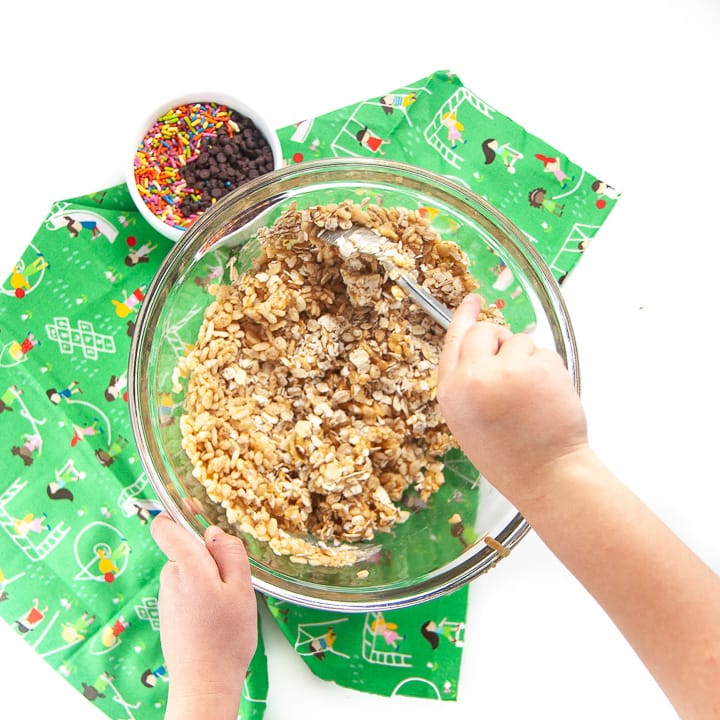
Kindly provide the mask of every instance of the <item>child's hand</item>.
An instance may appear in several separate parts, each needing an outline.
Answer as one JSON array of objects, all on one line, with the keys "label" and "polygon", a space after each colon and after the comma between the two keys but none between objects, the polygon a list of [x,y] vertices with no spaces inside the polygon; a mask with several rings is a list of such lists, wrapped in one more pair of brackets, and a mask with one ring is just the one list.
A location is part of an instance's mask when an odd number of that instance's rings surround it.
[{"label": "child's hand", "polygon": [[257,645],[257,610],[247,557],[242,541],[215,527],[206,529],[204,546],[165,513],[160,513],[152,523],[151,530],[156,543],[169,559],[160,576],[159,608],[161,641],[170,680],[170,697],[167,717],[192,717],[191,708],[195,707],[202,712],[214,707],[213,717],[236,717],[246,671]]},{"label": "child's hand", "polygon": [[560,460],[587,446],[585,414],[569,374],[560,356],[551,350],[537,348],[529,334],[512,334],[508,328],[487,322],[476,322],[481,302],[477,295],[469,295],[456,311],[448,331],[439,366],[438,402],[445,419],[461,447],[481,473],[515,504],[543,489],[536,485],[550,475],[546,473]]}]

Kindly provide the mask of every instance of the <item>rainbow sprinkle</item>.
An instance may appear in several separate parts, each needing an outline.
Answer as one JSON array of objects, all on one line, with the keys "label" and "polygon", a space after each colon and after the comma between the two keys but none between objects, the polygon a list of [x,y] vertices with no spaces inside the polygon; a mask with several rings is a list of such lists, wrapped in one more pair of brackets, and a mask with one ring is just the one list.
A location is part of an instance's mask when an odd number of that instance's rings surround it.
[{"label": "rainbow sprinkle", "polygon": [[231,138],[237,127],[231,118],[231,110],[222,104],[197,102],[172,108],[154,122],[137,148],[134,159],[134,173],[137,190],[150,211],[165,223],[179,229],[185,229],[197,218],[198,213],[188,217],[182,214],[179,208],[183,199],[193,193],[181,176],[180,169],[198,156],[202,139],[207,136],[214,136],[220,128],[224,127]]}]

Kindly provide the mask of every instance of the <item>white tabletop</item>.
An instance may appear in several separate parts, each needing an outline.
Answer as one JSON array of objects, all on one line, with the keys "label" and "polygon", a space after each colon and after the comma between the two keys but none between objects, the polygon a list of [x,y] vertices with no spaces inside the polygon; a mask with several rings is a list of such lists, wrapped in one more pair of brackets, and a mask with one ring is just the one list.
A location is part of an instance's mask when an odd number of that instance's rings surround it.
[{"label": "white tabletop", "polygon": [[[245,3],[158,3],[113,3],[13,3],[2,13],[2,156],[0,182],[3,209],[0,273],[7,275],[54,201],[118,184],[138,122],[160,101],[198,89],[217,88],[248,99],[280,127],[407,84],[439,69],[451,69],[483,99],[623,192],[622,199],[563,288],[578,339],[584,398],[594,447],[614,471],[716,570],[720,572],[718,422],[720,391],[717,360],[719,233],[715,226],[720,166],[717,77],[720,66],[720,7],[715,0],[611,0],[590,4],[571,0],[458,2],[361,2]],[[315,678],[269,620],[265,625],[270,677],[268,720],[305,716],[351,720],[413,718],[669,719],[677,716],[610,620],[535,536],[530,534],[501,566],[473,583],[458,702],[376,697],[340,688]],[[100,719],[104,716],[32,652],[12,629],[0,622],[0,713],[4,717]]]}]

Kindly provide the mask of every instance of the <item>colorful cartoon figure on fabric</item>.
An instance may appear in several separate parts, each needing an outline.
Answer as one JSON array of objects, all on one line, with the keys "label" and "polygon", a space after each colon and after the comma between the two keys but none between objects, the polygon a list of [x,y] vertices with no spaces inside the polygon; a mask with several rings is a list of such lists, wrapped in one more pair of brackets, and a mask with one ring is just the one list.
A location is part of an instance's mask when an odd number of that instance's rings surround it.
[{"label": "colorful cartoon figure on fabric", "polygon": [[39,607],[39,600],[35,597],[32,607],[20,618],[16,622],[17,628],[20,633],[26,634],[36,629],[39,624],[43,621],[48,608],[46,605],[42,610]]},{"label": "colorful cartoon figure on fabric", "polygon": [[510,149],[509,143],[500,144],[498,140],[494,138],[487,138],[481,145],[482,150],[485,160],[485,165],[492,165],[498,157],[511,175],[516,172],[515,163],[523,157],[522,153]]},{"label": "colorful cartoon figure on fabric", "polygon": [[463,124],[458,120],[455,112],[446,112],[443,116],[442,123],[448,130],[448,140],[451,144],[451,148],[455,149],[459,142],[467,143],[467,139],[464,139],[462,135],[465,129]]},{"label": "colorful cartoon figure on fabric", "polygon": [[462,647],[463,643],[462,639],[462,633],[465,627],[464,623],[450,622],[445,618],[438,623],[431,620],[424,622],[420,629],[420,633],[428,642],[433,650],[437,649],[442,637],[458,647]]},{"label": "colorful cartoon figure on fabric", "polygon": [[104,397],[108,402],[112,402],[116,400],[120,397],[127,399],[126,389],[127,387],[127,378],[126,373],[122,373],[119,377],[115,375],[111,375],[106,390],[105,388]]},{"label": "colorful cartoon figure on fabric", "polygon": [[608,198],[612,200],[616,200],[620,197],[620,193],[614,188],[603,181],[599,180],[595,180],[591,186],[592,190],[599,196],[596,202],[596,206],[598,209],[602,209],[606,207],[607,203],[604,198]]},{"label": "colorful cartoon figure on fabric", "polygon": [[48,398],[53,404],[58,405],[63,400],[69,400],[73,394],[81,394],[82,392],[79,381],[72,381],[67,387],[60,390],[53,388],[46,390],[46,394]]},{"label": "colorful cartoon figure on fabric", "polygon": [[31,435],[26,434],[23,436],[24,444],[11,447],[11,453],[20,457],[26,467],[31,466],[34,460],[33,453],[39,451],[42,446],[42,440],[39,434]]},{"label": "colorful cartoon figure on fabric", "polygon": [[564,209],[564,204],[560,204],[553,200],[547,198],[547,189],[539,187],[530,191],[528,195],[529,204],[533,207],[539,209],[543,209],[558,217],[562,216]]},{"label": "colorful cartoon figure on fabric", "polygon": [[68,643],[75,643],[85,639],[88,629],[96,619],[95,615],[90,616],[86,610],[78,619],[71,623],[62,623],[62,638]]},{"label": "colorful cartoon figure on fabric", "polygon": [[327,632],[323,636],[314,639],[309,643],[309,647],[316,658],[320,660],[324,659],[326,651],[330,650],[334,644],[337,638],[337,636],[333,627],[329,627]]},{"label": "colorful cartoon figure on fabric", "polygon": [[20,299],[24,297],[27,291],[32,289],[28,279],[50,266],[42,255],[38,254],[40,256],[29,265],[23,267],[18,263],[13,268],[10,279],[10,284],[14,291],[15,296]]},{"label": "colorful cartoon figure on fabric", "polygon": [[562,189],[566,188],[569,182],[573,182],[574,176],[570,177],[560,168],[560,159],[556,157],[548,157],[542,154],[536,154],[535,157],[543,163],[545,173],[552,173],[560,184]]},{"label": "colorful cartoon figure on fabric", "polygon": [[10,345],[9,351],[11,358],[17,362],[25,360],[25,356],[35,347],[39,344],[39,341],[35,339],[34,335],[31,331],[22,342],[13,341]]},{"label": "colorful cartoon figure on fabric", "polygon": [[0,397],[0,413],[7,411],[8,412],[14,412],[12,405],[22,392],[16,385],[13,385],[8,387],[4,393]]},{"label": "colorful cartoon figure on fabric", "polygon": [[86,472],[78,472],[72,468],[67,468],[60,472],[56,471],[56,479],[48,484],[46,491],[49,498],[53,500],[66,500],[73,501],[75,494],[66,486],[71,483],[75,483],[85,478]]},{"label": "colorful cartoon figure on fabric", "polygon": [[[148,242],[139,247],[132,249],[125,258],[124,262],[128,267],[132,267],[142,263],[149,263],[149,254],[159,246]],[[135,238],[128,238],[128,244],[132,247]]]},{"label": "colorful cartoon figure on fabric", "polygon": [[360,145],[374,153],[378,153],[384,156],[384,153],[380,147],[384,144],[388,144],[391,140],[384,140],[378,136],[374,135],[369,129],[368,126],[364,126],[361,130],[356,133],[356,138],[360,144]]},{"label": "colorful cartoon figure on fabric", "polygon": [[74,424],[72,425],[73,431],[73,436],[70,441],[70,446],[75,447],[79,442],[84,441],[85,437],[92,436],[99,434],[104,434],[104,428],[99,427],[100,419],[96,417],[90,425],[86,426],[81,426]]},{"label": "colorful cartoon figure on fabric", "polygon": [[83,696],[90,701],[93,702],[97,699],[106,697],[105,692],[114,677],[106,672],[103,672],[90,686],[83,682],[81,683],[83,690]]},{"label": "colorful cartoon figure on fabric", "polygon": [[385,114],[392,114],[395,108],[404,109],[416,102],[417,94],[413,92],[414,93],[402,94],[387,94],[380,98],[379,102]]},{"label": "colorful cartoon figure on fabric", "polygon": [[104,647],[108,648],[112,648],[120,642],[120,636],[129,626],[129,624],[121,615],[118,620],[114,623],[105,627],[101,634],[101,641]]},{"label": "colorful cartoon figure on fabric", "polygon": [[103,578],[105,582],[110,583],[114,582],[116,576],[121,571],[115,562],[129,553],[130,548],[126,541],[123,541],[115,550],[111,551],[110,555],[106,555],[104,548],[97,548],[95,552],[99,559],[97,564],[97,568],[100,574]]},{"label": "colorful cartoon figure on fabric", "polygon": [[117,457],[128,444],[128,440],[119,434],[107,449],[99,449],[95,451],[95,455],[103,467],[108,467],[112,465]]},{"label": "colorful cartoon figure on fabric", "polygon": [[143,524],[148,524],[150,520],[162,512],[162,505],[156,500],[139,500],[141,501],[132,502],[132,508],[134,509],[137,516]]},{"label": "colorful cartoon figure on fabric", "polygon": [[158,680],[162,680],[164,682],[168,682],[167,670],[164,665],[161,665],[154,670],[147,669],[143,672],[140,679],[141,684],[148,688],[154,688],[157,684]]},{"label": "colorful cartoon figure on fabric", "polygon": [[26,514],[23,518],[14,520],[14,529],[16,534],[20,537],[26,538],[31,533],[40,534],[51,529],[50,525],[47,522],[47,514],[43,512],[40,516],[36,516],[32,513]]},{"label": "colorful cartoon figure on fabric", "polygon": [[392,622],[388,622],[380,615],[378,615],[371,624],[371,632],[377,636],[382,636],[387,645],[393,648],[397,648],[399,640],[405,640],[405,636],[399,636],[397,623]]},{"label": "colorful cartoon figure on fabric", "polygon": [[115,310],[118,317],[122,318],[126,318],[132,313],[137,311],[139,306],[144,298],[144,288],[140,287],[134,290],[130,295],[125,291],[123,291],[124,301],[111,300],[111,303],[115,306]]},{"label": "colorful cartoon figure on fabric", "polygon": [[103,234],[102,233],[98,226],[97,222],[91,219],[79,220],[69,216],[64,216],[65,223],[71,237],[74,238],[78,237],[82,230],[86,230],[90,231],[92,240]]}]

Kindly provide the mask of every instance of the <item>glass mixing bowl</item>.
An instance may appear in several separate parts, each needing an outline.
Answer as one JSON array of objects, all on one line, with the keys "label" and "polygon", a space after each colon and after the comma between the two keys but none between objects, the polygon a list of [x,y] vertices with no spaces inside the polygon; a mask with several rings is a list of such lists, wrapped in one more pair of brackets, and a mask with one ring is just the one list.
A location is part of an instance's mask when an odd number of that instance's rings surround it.
[{"label": "glass mixing bowl", "polygon": [[376,533],[377,552],[363,564],[337,568],[299,564],[272,552],[268,545],[230,526],[221,507],[209,501],[204,488],[193,478],[191,465],[181,445],[180,421],[186,384],[176,376],[177,360],[196,339],[204,311],[212,301],[206,285],[228,279],[226,263],[231,253],[237,254],[240,271],[248,271],[258,251],[254,238],[259,227],[272,224],[293,202],[300,208],[337,202],[347,198],[420,211],[444,237],[463,248],[471,260],[470,270],[480,283],[480,294],[500,308],[513,331],[530,331],[538,345],[553,348],[562,356],[579,391],[579,377],[576,344],[565,305],[550,270],[517,227],[481,198],[435,174],[403,164],[372,160],[336,159],[301,164],[274,171],[242,186],[200,217],[173,247],[150,284],[137,319],[129,364],[129,402],[131,419],[140,458],[154,490],[168,514],[200,540],[207,525],[214,523],[242,537],[248,550],[254,586],[260,592],[298,604],[327,610],[366,612],[410,605],[450,592],[494,567],[528,533],[529,525],[517,510],[482,478],[462,453],[454,449],[445,457],[444,484],[426,503],[412,503],[409,519],[388,533]]}]

